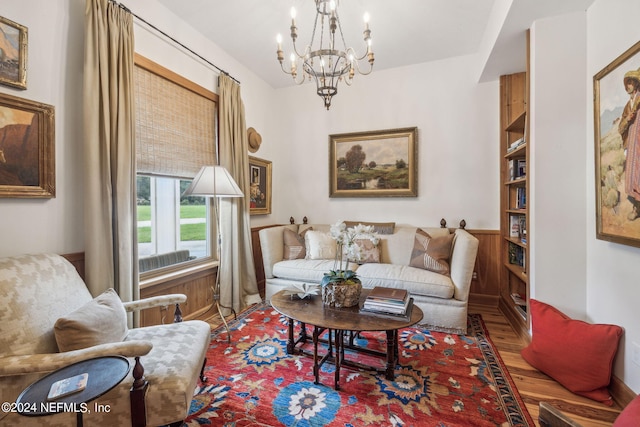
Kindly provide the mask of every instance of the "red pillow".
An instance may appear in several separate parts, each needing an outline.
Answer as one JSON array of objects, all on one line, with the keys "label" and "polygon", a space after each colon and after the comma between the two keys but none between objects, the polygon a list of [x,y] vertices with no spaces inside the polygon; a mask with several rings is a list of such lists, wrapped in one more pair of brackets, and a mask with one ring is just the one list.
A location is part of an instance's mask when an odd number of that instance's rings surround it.
[{"label": "red pillow", "polygon": [[574,393],[599,401],[609,406],[613,405],[612,398],[607,388],[611,379],[613,362],[623,330],[620,326],[603,324],[591,324],[578,320],[571,319],[550,305],[531,299],[530,303],[532,320],[532,340],[530,345],[522,350],[521,354],[528,363],[551,377]]},{"label": "red pillow", "polygon": [[612,427],[638,427],[638,420],[640,420],[640,396],[636,396],[623,410],[616,419]]}]

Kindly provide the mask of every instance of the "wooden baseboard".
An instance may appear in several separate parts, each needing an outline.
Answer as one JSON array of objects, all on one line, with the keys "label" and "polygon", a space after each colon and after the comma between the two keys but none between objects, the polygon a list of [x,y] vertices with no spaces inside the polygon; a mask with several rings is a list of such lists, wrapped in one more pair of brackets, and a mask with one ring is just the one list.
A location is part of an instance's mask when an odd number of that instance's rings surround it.
[{"label": "wooden baseboard", "polygon": [[624,382],[614,375],[613,374],[611,382],[609,386],[609,390],[611,394],[614,399],[620,406],[625,407],[637,396],[635,392],[628,387]]},{"label": "wooden baseboard", "polygon": [[494,307],[498,307],[498,303],[499,297],[496,295],[488,295],[473,293],[469,294],[469,304],[475,304],[485,306]]}]

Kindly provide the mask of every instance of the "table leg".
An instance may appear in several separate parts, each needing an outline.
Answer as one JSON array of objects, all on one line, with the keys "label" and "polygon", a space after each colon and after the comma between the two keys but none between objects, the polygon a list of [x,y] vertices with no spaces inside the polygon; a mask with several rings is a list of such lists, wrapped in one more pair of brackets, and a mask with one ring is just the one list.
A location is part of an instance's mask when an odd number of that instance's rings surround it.
[{"label": "table leg", "polygon": [[344,354],[343,341],[343,336],[344,330],[334,330],[335,344],[336,348],[335,355],[335,367],[334,386],[335,390],[340,390],[340,383],[339,385],[340,373],[341,361]]},{"label": "table leg", "polygon": [[294,320],[291,318],[289,318],[288,323],[288,331],[287,350],[287,354],[294,354],[294,349],[295,345],[294,338]]},{"label": "table leg", "polygon": [[386,330],[386,343],[387,351],[386,370],[385,377],[389,380],[395,380],[395,375],[394,371],[397,358],[398,345],[398,341],[397,330]]},{"label": "table leg", "polygon": [[315,380],[314,383],[319,385],[319,377],[318,354],[318,342],[319,328],[316,326],[314,326],[312,340],[313,338],[313,349],[314,347],[313,356],[313,372]]}]

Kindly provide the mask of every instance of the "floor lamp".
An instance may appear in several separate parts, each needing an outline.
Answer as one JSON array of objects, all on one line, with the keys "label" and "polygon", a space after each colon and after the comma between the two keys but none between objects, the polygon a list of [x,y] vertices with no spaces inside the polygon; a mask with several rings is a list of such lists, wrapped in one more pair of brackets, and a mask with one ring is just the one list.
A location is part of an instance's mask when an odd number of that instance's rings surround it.
[{"label": "floor lamp", "polygon": [[[213,201],[217,234],[217,252],[219,264],[221,267],[221,249],[222,237],[220,221],[219,204],[219,198],[244,197],[244,193],[240,189],[228,171],[223,166],[203,166],[183,194],[183,196],[189,196],[212,197]],[[231,342],[231,335],[229,327],[222,312],[221,307],[229,309],[236,315],[235,310],[231,307],[224,306],[220,303],[220,266],[216,276],[213,292],[214,303],[222,319],[228,334],[228,341]]]}]

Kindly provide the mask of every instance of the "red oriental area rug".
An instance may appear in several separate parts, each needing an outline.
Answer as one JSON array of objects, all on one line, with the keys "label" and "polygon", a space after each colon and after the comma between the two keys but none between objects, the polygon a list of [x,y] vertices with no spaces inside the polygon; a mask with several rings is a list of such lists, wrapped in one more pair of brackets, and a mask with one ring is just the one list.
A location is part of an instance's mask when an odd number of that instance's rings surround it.
[{"label": "red oriental area rug", "polygon": [[[293,426],[300,427],[413,426],[417,427],[490,426],[535,426],[487,333],[480,315],[468,315],[468,335],[464,336],[437,332],[415,327],[399,330],[400,358],[393,381],[385,380],[384,375],[341,366],[340,391],[333,390],[335,366],[327,362],[321,367],[320,384],[314,384],[312,357],[286,354],[287,334],[287,319],[266,304],[255,306],[242,313],[231,323],[232,343],[228,345],[226,330],[221,328],[214,330],[205,372],[208,382],[197,388],[185,426]],[[379,350],[385,349],[385,333],[361,333],[356,344]],[[347,357],[365,358],[347,350]]]}]

